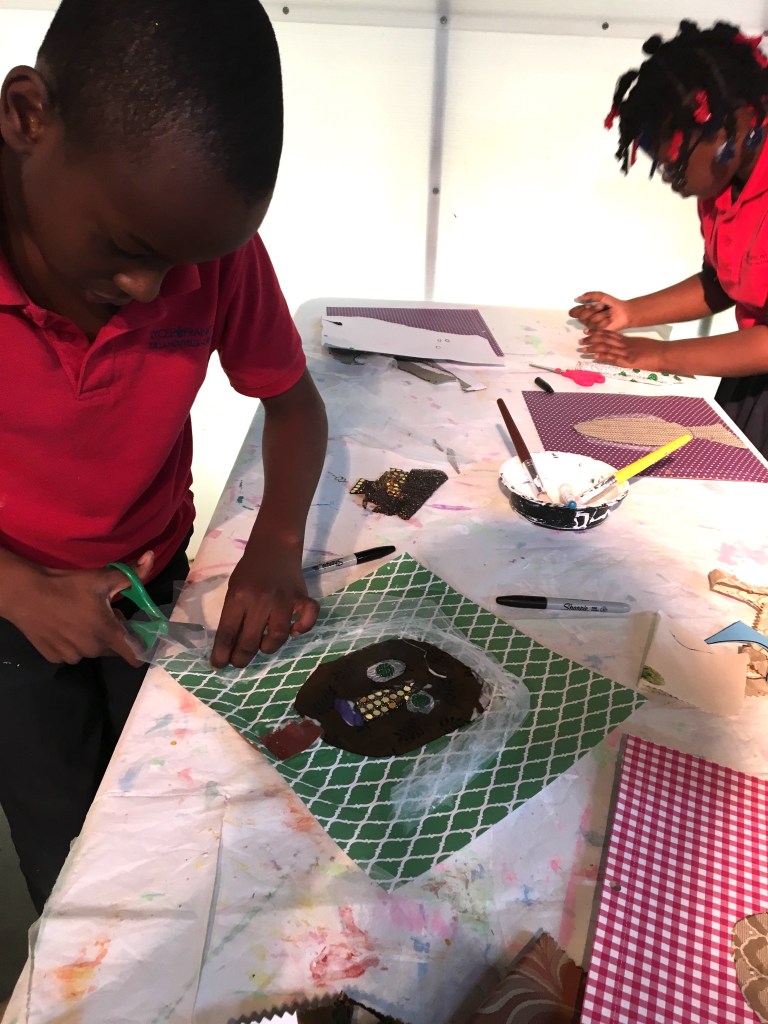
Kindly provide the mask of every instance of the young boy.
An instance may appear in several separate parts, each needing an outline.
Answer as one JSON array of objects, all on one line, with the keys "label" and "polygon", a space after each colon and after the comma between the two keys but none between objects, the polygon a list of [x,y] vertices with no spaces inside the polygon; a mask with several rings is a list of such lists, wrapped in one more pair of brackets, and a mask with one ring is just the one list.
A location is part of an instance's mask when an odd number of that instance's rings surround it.
[{"label": "young boy", "polygon": [[[656,35],[643,45],[650,56],[638,70],[629,71],[619,80],[606,127],[618,116],[620,140],[617,156],[626,174],[638,147],[647,152],[667,183],[681,196],[696,196],[704,241],[705,257],[702,272],[661,291],[624,301],[599,291],[585,292],[572,312],[587,328],[581,350],[599,361],[651,370],[723,377],[716,395],[718,402],[761,452],[768,456],[768,148],[765,143],[768,90],[768,61],[759,48],[760,38],[746,38],[735,26],[720,22],[704,32],[684,20],[676,37],[665,43]],[[618,333],[622,328],[699,319],[735,305],[738,331],[705,339],[695,338],[668,343]]]},{"label": "young boy", "polygon": [[190,409],[214,349],[235,389],[264,402],[264,498],[242,559],[233,572],[212,653],[212,664],[244,666],[259,649],[268,652],[314,625],[318,607],[307,595],[301,571],[304,525],[325,454],[326,424],[323,405],[309,376],[298,336],[257,231],[270,203],[282,146],[282,94],[278,51],[269,20],[257,0],[222,0],[206,5],[171,0],[62,0],[33,68],[15,67],[5,80],[0,101],[0,798],[34,902],[41,909],[80,827],[142,679],[111,601],[129,581],[108,562],[133,562],[157,602],[170,601],[172,584],[189,569],[184,552],[192,526]]}]

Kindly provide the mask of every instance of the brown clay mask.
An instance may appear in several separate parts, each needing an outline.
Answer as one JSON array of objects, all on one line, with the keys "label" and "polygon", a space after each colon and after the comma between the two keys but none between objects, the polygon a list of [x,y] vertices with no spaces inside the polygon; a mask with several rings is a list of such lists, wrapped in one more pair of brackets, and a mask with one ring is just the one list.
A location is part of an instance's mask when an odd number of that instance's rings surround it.
[{"label": "brown clay mask", "polygon": [[299,691],[294,705],[299,715],[318,721],[322,727],[324,741],[335,747],[369,757],[389,757],[416,749],[465,725],[483,711],[481,682],[467,666],[433,645],[413,639],[390,639],[361,649],[318,666]]}]

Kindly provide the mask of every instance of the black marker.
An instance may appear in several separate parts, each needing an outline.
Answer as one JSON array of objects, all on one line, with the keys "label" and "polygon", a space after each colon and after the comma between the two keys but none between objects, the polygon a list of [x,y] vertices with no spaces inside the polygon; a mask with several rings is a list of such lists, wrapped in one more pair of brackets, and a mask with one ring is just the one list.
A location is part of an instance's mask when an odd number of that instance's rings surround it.
[{"label": "black marker", "polygon": [[533,382],[544,391],[549,394],[554,393],[554,388],[546,381],[540,377],[536,377]]},{"label": "black marker", "polygon": [[386,545],[363,550],[350,555],[340,557],[310,566],[303,567],[302,571],[306,574],[318,574],[333,570],[352,566],[384,557],[393,553],[396,549],[394,545]]},{"label": "black marker", "polygon": [[517,608],[528,608],[544,610],[570,611],[609,614],[625,613],[630,611],[630,605],[622,602],[603,601],[598,599],[561,598],[549,598],[541,596],[515,595],[504,595],[496,598],[497,603],[505,606]]}]

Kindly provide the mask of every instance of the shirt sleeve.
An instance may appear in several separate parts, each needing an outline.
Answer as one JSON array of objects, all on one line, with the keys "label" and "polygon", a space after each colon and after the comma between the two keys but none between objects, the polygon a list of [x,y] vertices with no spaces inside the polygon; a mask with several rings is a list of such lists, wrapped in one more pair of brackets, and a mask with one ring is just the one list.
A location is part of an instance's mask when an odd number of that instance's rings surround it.
[{"label": "shirt sleeve", "polygon": [[267,252],[260,238],[256,236],[235,252],[222,260],[220,284],[222,300],[217,316],[217,348],[222,367],[234,389],[249,397],[266,398],[282,394],[298,382],[305,370],[306,362],[299,334],[293,321]]}]

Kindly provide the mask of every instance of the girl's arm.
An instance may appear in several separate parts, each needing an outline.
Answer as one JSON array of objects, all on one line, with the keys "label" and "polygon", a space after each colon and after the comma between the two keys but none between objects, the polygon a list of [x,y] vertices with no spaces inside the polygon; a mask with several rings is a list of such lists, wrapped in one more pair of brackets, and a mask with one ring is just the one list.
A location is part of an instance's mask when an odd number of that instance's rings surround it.
[{"label": "girl's arm", "polygon": [[732,299],[723,291],[712,268],[706,264],[701,272],[665,289],[627,300],[621,300],[600,291],[586,292],[577,299],[583,304],[570,309],[570,314],[582,322],[587,330],[614,331],[629,327],[643,327],[661,323],[694,321],[728,309],[734,304]]},{"label": "girl's arm", "polygon": [[597,361],[622,366],[676,374],[733,377],[747,376],[768,373],[768,326],[760,325],[713,337],[684,339],[670,342],[624,335],[614,331],[603,331],[590,334],[581,339],[581,352]]}]

